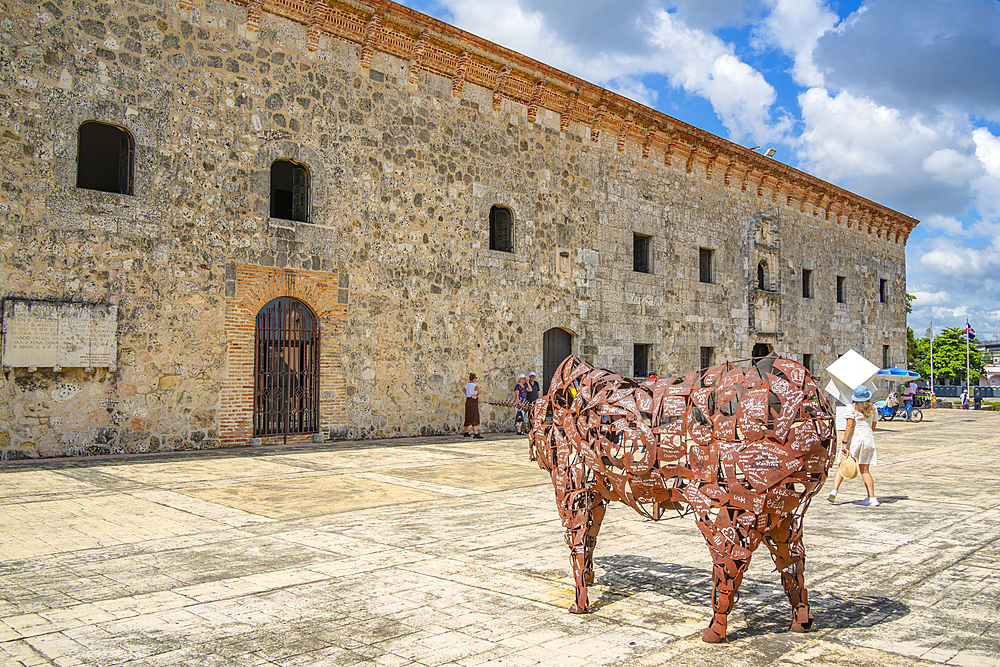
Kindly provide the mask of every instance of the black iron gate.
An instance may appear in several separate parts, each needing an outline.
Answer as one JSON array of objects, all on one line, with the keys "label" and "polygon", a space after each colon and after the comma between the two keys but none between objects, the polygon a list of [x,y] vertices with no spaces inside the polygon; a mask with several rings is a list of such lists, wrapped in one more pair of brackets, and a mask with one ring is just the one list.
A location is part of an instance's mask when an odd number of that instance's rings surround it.
[{"label": "black iron gate", "polygon": [[319,332],[316,320],[303,304],[291,298],[281,297],[268,302],[257,315],[255,329],[255,359],[254,432],[256,436],[307,433],[316,433],[319,427]]}]

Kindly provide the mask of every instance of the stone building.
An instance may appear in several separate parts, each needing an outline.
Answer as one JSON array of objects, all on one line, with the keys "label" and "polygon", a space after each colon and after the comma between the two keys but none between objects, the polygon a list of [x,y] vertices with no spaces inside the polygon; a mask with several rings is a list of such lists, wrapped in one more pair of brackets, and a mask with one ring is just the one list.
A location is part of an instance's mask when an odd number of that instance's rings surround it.
[{"label": "stone building", "polygon": [[[548,377],[567,351],[623,374],[669,374],[773,350],[819,371],[850,347],[887,366],[905,358],[905,242],[916,220],[538,62],[386,0],[76,0],[72,3],[4,0],[0,29],[0,123],[2,127],[0,277],[4,331],[0,410],[0,450],[5,458],[220,447],[263,441],[385,437],[454,432],[462,425],[460,386],[476,371],[486,398],[508,398],[517,373],[534,370]],[[507,410],[483,407],[484,430],[509,429]]]}]

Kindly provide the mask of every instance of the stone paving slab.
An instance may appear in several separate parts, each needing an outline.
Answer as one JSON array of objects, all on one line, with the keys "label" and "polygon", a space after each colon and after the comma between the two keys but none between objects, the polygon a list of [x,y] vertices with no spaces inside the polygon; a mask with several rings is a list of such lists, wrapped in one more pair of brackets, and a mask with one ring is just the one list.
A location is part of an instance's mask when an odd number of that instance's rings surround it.
[{"label": "stone paving slab", "polygon": [[762,665],[1000,665],[1000,460],[1000,413],[927,410],[923,424],[883,423],[877,433],[880,465],[873,469],[883,506],[864,509],[860,479],[846,482],[835,505],[818,496],[806,518],[807,574],[816,630],[804,636],[787,632],[791,612],[766,551],[756,555],[730,622],[730,644],[715,647],[699,641],[710,614],[710,559],[700,533],[690,519],[650,522],[619,505],[608,510],[596,556],[598,582],[590,589],[595,612],[581,617],[566,612],[574,597],[569,562],[547,475],[526,460],[525,438],[491,433],[485,441],[448,437],[167,454],[141,457],[11,462],[0,467],[0,665],[123,666],[210,665],[555,666]]}]

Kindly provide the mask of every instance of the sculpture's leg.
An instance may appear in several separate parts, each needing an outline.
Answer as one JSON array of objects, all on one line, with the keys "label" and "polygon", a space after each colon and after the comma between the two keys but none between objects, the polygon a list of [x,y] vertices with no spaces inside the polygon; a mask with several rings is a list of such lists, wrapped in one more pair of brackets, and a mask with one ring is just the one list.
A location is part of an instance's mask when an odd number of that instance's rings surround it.
[{"label": "sculpture's leg", "polygon": [[[727,632],[728,616],[734,605],[746,566],[736,567],[715,561],[713,565],[713,618],[703,636],[703,641],[710,643],[718,643],[727,641],[726,636]],[[713,551],[713,560],[717,559],[717,554]]]},{"label": "sculpture's leg", "polygon": [[593,557],[601,525],[606,512],[607,504],[606,500],[601,499],[595,503],[592,502],[592,507],[590,525],[587,533],[585,547],[585,576],[584,580],[587,585],[593,584],[595,578],[593,564]]},{"label": "sculpture's leg", "polygon": [[807,591],[804,584],[805,552],[802,540],[801,523],[798,517],[792,516],[782,521],[767,533],[767,543],[781,577],[782,584],[793,610],[793,619],[790,627],[791,631],[800,633],[809,632],[814,624],[808,601]]},{"label": "sculpture's leg", "polygon": [[728,617],[735,603],[743,576],[750,563],[749,557],[745,560],[736,561],[730,556],[717,549],[710,543],[710,550],[713,560],[713,618],[703,636],[703,641],[710,643],[717,643],[726,641]]},{"label": "sculpture's leg", "polygon": [[[587,586],[592,580],[592,574],[588,581],[587,557],[588,553],[587,545],[589,541],[589,529],[592,519],[592,514],[588,499],[579,503],[587,506],[570,509],[572,520],[571,525],[566,525],[566,540],[571,552],[571,563],[573,571],[575,588],[575,600],[568,610],[572,613],[582,614],[588,612],[588,595]],[[585,492],[578,494],[577,498],[585,498],[589,495]]]},{"label": "sculpture's leg", "polygon": [[570,549],[576,596],[574,602],[568,610],[572,613],[584,613],[588,612],[587,582],[587,549],[588,533],[592,518],[589,495],[586,489],[579,489],[565,494],[558,498],[563,526],[566,530],[565,540]]}]

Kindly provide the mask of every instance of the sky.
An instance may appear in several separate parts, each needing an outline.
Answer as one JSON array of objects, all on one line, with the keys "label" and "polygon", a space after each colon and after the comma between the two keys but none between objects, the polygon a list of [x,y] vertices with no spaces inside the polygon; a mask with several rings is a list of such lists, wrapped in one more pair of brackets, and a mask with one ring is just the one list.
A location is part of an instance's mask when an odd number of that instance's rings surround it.
[{"label": "sky", "polygon": [[401,0],[403,4],[742,145],[777,149],[774,158],[922,221],[907,243],[907,291],[916,297],[908,323],[920,338],[933,321],[936,334],[945,326],[964,326],[967,318],[981,340],[1000,340],[1000,0],[441,0]]}]

